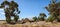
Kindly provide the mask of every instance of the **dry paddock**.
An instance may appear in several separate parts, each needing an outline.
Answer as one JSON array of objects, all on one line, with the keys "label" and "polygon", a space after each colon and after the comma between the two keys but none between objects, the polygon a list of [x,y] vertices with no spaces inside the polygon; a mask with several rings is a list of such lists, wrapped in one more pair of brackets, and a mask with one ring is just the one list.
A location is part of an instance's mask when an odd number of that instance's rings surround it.
[{"label": "dry paddock", "polygon": [[1,21],[3,22],[0,22],[0,27],[60,27],[60,23],[54,23],[41,21],[39,22],[34,22],[30,23],[28,22],[24,24],[17,24],[11,25],[13,24],[9,24],[5,23],[7,24],[3,23],[5,21]]}]

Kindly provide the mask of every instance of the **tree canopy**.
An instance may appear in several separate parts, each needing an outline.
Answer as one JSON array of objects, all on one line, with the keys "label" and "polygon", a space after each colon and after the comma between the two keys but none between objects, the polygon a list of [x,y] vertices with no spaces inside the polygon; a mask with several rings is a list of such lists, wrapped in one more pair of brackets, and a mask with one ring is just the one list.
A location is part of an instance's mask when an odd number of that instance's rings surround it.
[{"label": "tree canopy", "polygon": [[55,16],[53,17],[57,18],[57,19],[60,23],[60,17],[57,16],[60,16],[60,2],[55,1],[57,0],[52,0],[50,4],[49,5],[45,7],[47,11],[48,11],[50,15]]}]

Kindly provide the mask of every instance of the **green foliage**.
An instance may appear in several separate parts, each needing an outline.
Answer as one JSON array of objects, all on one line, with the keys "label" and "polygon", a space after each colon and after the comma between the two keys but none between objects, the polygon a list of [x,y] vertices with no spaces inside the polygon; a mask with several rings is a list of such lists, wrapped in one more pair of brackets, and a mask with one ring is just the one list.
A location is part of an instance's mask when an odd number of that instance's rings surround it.
[{"label": "green foliage", "polygon": [[44,21],[46,16],[46,14],[44,13],[40,13],[38,19],[40,21]]},{"label": "green foliage", "polygon": [[44,8],[46,8],[46,10],[51,14],[49,15],[53,15],[54,16],[50,16],[48,19],[48,21],[52,21],[56,18],[59,22],[60,20],[60,19],[58,19],[59,14],[60,16],[60,2],[56,2],[56,0],[52,0],[50,4]]},{"label": "green foliage", "polygon": [[36,15],[35,17],[33,17],[34,22],[35,21],[44,21],[46,16],[46,14],[44,13],[40,13],[37,19]]},{"label": "green foliage", "polygon": [[7,23],[10,23],[11,19],[10,18],[6,18]]},{"label": "green foliage", "polygon": [[[18,4],[17,3],[13,1],[9,2],[7,1],[3,1],[1,4],[0,8],[4,8],[6,19],[7,22],[10,23],[10,21],[13,21],[9,18],[14,17],[14,21],[16,21],[17,22],[19,18],[19,16],[17,16],[20,12],[18,9]],[[10,7],[8,8],[9,7],[5,8],[5,6],[8,5]],[[17,15],[16,13],[17,11]],[[15,11],[16,11],[16,12],[15,13]]]},{"label": "green foliage", "polygon": [[44,21],[45,19],[41,17],[41,18],[38,17],[39,22],[40,21]]},{"label": "green foliage", "polygon": [[44,17],[46,17],[46,14],[44,13],[40,13],[39,16]]},{"label": "green foliage", "polygon": [[55,18],[57,17],[55,17],[51,15],[51,17],[50,15],[46,21],[48,22],[52,22],[57,19]]},{"label": "green foliage", "polygon": [[38,20],[36,16],[32,18],[34,19],[32,20],[37,21]]},{"label": "green foliage", "polygon": [[14,21],[17,22],[19,18],[19,16],[15,16]]},{"label": "green foliage", "polygon": [[[0,8],[4,8],[4,11],[5,11],[5,16],[6,16],[6,22],[10,23],[13,20],[10,19],[11,17],[14,17],[14,21],[16,21],[17,23],[18,19],[19,19],[19,16],[16,15],[20,14],[20,11],[18,10],[18,4],[15,2],[14,1],[9,2],[9,1],[6,0],[6,1],[4,1],[1,4]],[[7,4],[9,7],[6,7]],[[5,7],[6,7],[6,8]],[[15,12],[16,11],[16,12]]]}]

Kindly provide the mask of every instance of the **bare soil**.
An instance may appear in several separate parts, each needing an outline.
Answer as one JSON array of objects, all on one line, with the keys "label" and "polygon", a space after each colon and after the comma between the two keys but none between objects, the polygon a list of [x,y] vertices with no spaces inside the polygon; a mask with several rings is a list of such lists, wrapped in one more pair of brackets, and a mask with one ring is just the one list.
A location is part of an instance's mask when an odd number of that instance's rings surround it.
[{"label": "bare soil", "polygon": [[56,22],[57,23],[45,22],[45,21],[33,22],[32,23],[28,22],[23,24],[17,24],[19,23],[15,24],[7,24],[6,21],[0,21],[0,27],[60,27],[60,23]]}]

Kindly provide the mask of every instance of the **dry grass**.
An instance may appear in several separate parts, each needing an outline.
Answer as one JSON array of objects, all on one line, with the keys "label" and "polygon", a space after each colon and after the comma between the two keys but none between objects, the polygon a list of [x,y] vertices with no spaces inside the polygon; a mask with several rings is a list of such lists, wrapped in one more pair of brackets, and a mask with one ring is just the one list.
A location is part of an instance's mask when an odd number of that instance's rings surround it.
[{"label": "dry grass", "polygon": [[[39,22],[34,22],[30,23],[28,22],[24,24],[17,24],[11,25],[13,24],[9,24],[5,23],[7,24],[3,23],[0,23],[0,27],[60,27],[60,23],[54,23],[41,21]],[[4,22],[3,20],[2,22]]]}]

